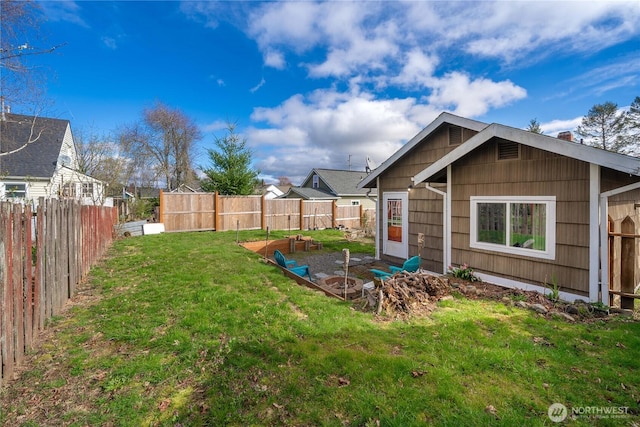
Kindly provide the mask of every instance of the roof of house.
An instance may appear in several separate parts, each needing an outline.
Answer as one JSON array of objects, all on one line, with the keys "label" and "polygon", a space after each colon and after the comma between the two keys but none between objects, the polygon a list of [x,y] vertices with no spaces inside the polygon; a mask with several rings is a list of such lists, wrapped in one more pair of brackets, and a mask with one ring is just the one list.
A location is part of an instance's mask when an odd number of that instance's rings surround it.
[{"label": "roof of house", "polygon": [[317,189],[306,187],[291,187],[288,192],[278,198],[289,198],[292,194],[306,200],[335,200],[339,199],[339,197]]},{"label": "roof of house", "polygon": [[340,170],[313,168],[303,182],[300,188],[304,188],[306,184],[312,180],[313,175],[318,175],[325,185],[329,188],[332,195],[340,197],[357,196],[366,196],[368,189],[359,188],[358,185],[367,175],[365,171],[360,171]]},{"label": "roof of house", "polygon": [[417,174],[413,178],[415,184],[428,181],[439,175],[446,167],[495,137],[554,153],[577,159],[604,167],[636,176],[640,176],[640,158],[625,155],[552,137],[494,123],[484,129],[461,145],[444,156]]},{"label": "roof of house", "polygon": [[396,162],[402,158],[416,146],[426,137],[435,131],[443,125],[448,124],[454,125],[473,130],[479,132],[488,126],[488,124],[474,120],[458,116],[447,112],[443,112],[432,122],[412,138],[390,157],[363,179],[358,186],[360,188],[371,187],[375,187],[375,179],[379,176]]},{"label": "roof of house", "polygon": [[[9,155],[0,156],[0,174],[10,177],[50,178],[54,173],[65,134],[69,124],[68,120],[29,116],[5,113],[0,121],[0,153],[5,153],[21,149]],[[34,141],[25,147],[20,149],[28,141]]]}]

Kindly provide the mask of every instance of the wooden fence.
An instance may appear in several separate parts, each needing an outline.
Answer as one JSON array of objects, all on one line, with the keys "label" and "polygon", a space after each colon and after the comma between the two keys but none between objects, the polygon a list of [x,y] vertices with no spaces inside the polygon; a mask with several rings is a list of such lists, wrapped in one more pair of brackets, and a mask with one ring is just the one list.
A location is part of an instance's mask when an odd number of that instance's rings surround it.
[{"label": "wooden fence", "polygon": [[160,222],[164,223],[164,227],[167,232],[216,230],[220,231],[261,229],[280,230],[305,230],[343,227],[348,229],[372,227],[375,222],[375,209],[366,210],[361,206],[339,206],[333,201],[308,201],[300,199],[267,199],[262,196],[223,196],[216,193],[160,193]]},{"label": "wooden fence", "polygon": [[46,320],[60,313],[68,299],[75,294],[76,286],[86,275],[91,267],[104,253],[112,241],[113,227],[117,220],[117,210],[113,208],[90,206],[82,206],[74,201],[45,200],[40,198],[37,211],[33,213],[29,206],[0,202],[0,307],[0,355],[2,363],[0,386],[11,378],[15,367],[23,361],[25,351],[32,346],[38,332],[44,328]]}]

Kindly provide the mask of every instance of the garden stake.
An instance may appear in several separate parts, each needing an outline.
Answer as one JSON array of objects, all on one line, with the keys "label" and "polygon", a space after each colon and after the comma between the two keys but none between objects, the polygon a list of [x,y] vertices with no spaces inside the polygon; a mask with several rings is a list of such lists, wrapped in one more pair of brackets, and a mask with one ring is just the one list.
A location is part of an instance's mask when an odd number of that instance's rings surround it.
[{"label": "garden stake", "polygon": [[268,251],[269,233],[269,226],[267,226],[266,231],[265,251],[264,259],[265,257],[265,260],[268,256]]},{"label": "garden stake", "polygon": [[348,277],[348,270],[349,260],[350,256],[349,249],[346,248],[342,250],[342,251],[344,259],[344,268],[345,272],[344,287],[344,296],[345,302],[347,299]]}]

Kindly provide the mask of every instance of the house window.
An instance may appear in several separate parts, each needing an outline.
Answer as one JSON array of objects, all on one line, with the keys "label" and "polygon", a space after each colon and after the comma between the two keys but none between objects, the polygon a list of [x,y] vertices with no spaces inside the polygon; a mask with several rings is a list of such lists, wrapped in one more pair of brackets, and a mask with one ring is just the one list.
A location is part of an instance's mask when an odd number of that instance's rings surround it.
[{"label": "house window", "polygon": [[65,184],[64,183],[61,196],[71,198],[75,198],[76,194],[76,188],[75,183],[70,182]]},{"label": "house window", "polygon": [[5,183],[5,196],[8,198],[26,198],[26,183]]},{"label": "house window", "polygon": [[314,175],[313,178],[312,187],[316,189],[319,188],[319,177],[318,175]]},{"label": "house window", "polygon": [[351,200],[351,205],[354,206],[360,206],[360,201],[358,200]]},{"label": "house window", "polygon": [[88,198],[92,198],[94,193],[93,190],[93,183],[83,183],[82,186],[82,197]]},{"label": "house window", "polygon": [[474,248],[548,259],[555,259],[555,197],[471,197],[470,247]]}]

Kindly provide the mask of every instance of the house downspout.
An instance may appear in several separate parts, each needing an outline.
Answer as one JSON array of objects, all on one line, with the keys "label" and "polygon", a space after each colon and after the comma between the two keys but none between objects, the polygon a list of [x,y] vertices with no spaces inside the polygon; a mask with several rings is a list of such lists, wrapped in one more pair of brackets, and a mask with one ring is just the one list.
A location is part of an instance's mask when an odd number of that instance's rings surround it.
[{"label": "house downspout", "polygon": [[604,304],[609,305],[609,289],[610,285],[609,280],[609,266],[608,259],[609,255],[608,240],[608,205],[609,197],[640,188],[640,182],[628,185],[604,192],[600,194],[600,261],[600,280],[601,300]]},{"label": "house downspout", "polygon": [[380,218],[382,214],[380,208],[379,199],[381,195],[380,185],[380,181],[379,177],[376,177],[376,185],[378,196],[375,200],[376,208],[376,224],[375,228],[376,232],[375,245],[375,259],[378,260],[380,259],[380,240],[381,236],[377,235],[381,232],[380,227]]},{"label": "house downspout", "polygon": [[[379,217],[378,208],[378,198],[375,198],[370,196],[371,190],[371,188],[369,188],[365,195],[367,198],[375,203],[376,220],[375,227],[376,232],[375,247],[375,259],[379,259],[379,255],[378,242],[377,235],[379,231],[378,228],[379,223],[378,221]],[[377,185],[379,185],[379,180],[377,177]]]},{"label": "house downspout", "polygon": [[443,273],[446,273],[447,269],[450,264],[450,256],[448,248],[448,229],[449,231],[448,222],[448,201],[447,192],[442,191],[435,188],[431,187],[429,181],[425,185],[426,189],[439,195],[443,197],[443,227],[444,225],[443,234]]}]

